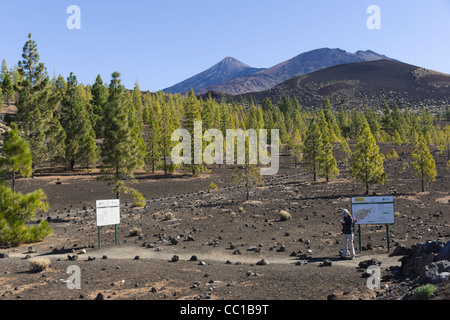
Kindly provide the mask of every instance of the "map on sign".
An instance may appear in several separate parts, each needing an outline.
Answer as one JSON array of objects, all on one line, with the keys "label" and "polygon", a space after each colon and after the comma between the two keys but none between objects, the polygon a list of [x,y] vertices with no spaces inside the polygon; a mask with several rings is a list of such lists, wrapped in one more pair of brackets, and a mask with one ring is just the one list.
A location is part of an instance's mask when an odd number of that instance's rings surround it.
[{"label": "map on sign", "polygon": [[356,224],[394,224],[394,204],[392,196],[377,196],[375,197],[352,197],[352,207],[353,217],[357,220]]},{"label": "map on sign", "polygon": [[97,227],[102,226],[120,224],[120,203],[119,199],[114,199],[110,200],[96,200],[96,215]]}]

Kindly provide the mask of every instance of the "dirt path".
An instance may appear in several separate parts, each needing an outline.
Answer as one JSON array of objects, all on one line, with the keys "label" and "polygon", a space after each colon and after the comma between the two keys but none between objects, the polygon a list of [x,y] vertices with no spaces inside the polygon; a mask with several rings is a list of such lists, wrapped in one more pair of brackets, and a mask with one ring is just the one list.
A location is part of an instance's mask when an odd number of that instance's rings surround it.
[{"label": "dirt path", "polygon": [[[86,254],[78,254],[79,259],[85,260],[89,257],[97,259],[102,259],[105,255],[108,259],[125,260],[133,260],[138,255],[139,259],[150,260],[154,260],[171,261],[174,255],[178,256],[179,260],[186,261],[190,260],[194,256],[198,257],[198,261],[212,261],[225,263],[229,260],[233,263],[239,262],[245,264],[253,264],[265,258],[270,264],[281,264],[285,265],[298,263],[299,259],[295,257],[283,256],[278,256],[271,254],[267,255],[263,253],[253,255],[249,254],[245,255],[233,255],[231,249],[229,253],[217,250],[188,251],[181,249],[165,247],[163,251],[158,251],[143,247],[138,247],[130,245],[119,245],[117,246],[110,246],[102,248],[89,249]],[[314,257],[305,260],[310,264],[320,265],[325,260],[331,261],[333,265],[337,265],[355,269],[361,261],[368,260],[374,258],[381,262],[383,267],[387,268],[391,266],[400,266],[399,256],[390,256],[386,253],[364,253],[362,254],[357,254],[356,258],[352,260],[341,260],[338,256],[332,257]],[[44,256],[52,260],[57,259],[66,260],[68,253],[58,254],[41,254],[37,253],[30,256]],[[27,253],[25,246],[23,249],[10,253],[10,258],[24,258]]]}]

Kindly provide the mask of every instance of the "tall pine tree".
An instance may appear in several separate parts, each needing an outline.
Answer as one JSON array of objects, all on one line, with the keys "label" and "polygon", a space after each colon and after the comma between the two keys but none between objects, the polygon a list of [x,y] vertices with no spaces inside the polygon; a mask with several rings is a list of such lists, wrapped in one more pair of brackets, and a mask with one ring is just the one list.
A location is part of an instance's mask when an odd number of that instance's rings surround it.
[{"label": "tall pine tree", "polygon": [[313,180],[317,182],[317,172],[319,164],[319,156],[324,152],[324,148],[322,136],[321,131],[315,119],[313,119],[310,124],[307,131],[305,140],[304,145],[304,151],[303,160],[308,169],[312,171],[313,175]]},{"label": "tall pine tree", "polygon": [[301,162],[303,158],[303,153],[304,145],[302,139],[302,138],[298,129],[296,129],[294,134],[290,141],[289,146],[290,152],[294,162],[294,167],[297,168],[297,164]]},{"label": "tall pine tree", "polygon": [[76,77],[71,73],[67,80],[67,89],[62,102],[63,119],[62,123],[66,133],[66,142],[65,162],[67,167],[72,171],[76,164],[82,165],[87,168],[96,163],[100,154],[95,142],[95,133],[92,127],[88,114],[87,108],[81,96]]},{"label": "tall pine tree", "polygon": [[108,89],[105,85],[100,75],[97,75],[95,82],[92,87],[91,91],[92,95],[92,98],[90,102],[90,106],[92,110],[91,115],[91,124],[94,130],[97,137],[103,137],[103,128],[104,130],[103,122],[104,114],[106,106],[108,99]]},{"label": "tall pine tree", "polygon": [[380,183],[385,184],[387,179],[383,164],[383,157],[379,154],[379,149],[367,123],[366,123],[360,131],[356,139],[356,145],[352,157],[350,168],[350,173],[355,180],[360,181],[365,185],[365,193],[369,194],[369,186],[375,184]]},{"label": "tall pine tree", "polygon": [[195,153],[194,143],[198,138],[201,143],[201,148],[200,152],[202,153],[203,147],[202,132],[196,132],[194,129],[194,122],[202,120],[200,112],[200,103],[196,97],[194,93],[193,89],[191,89],[185,101],[184,110],[185,108],[184,128],[190,133],[191,139],[191,164],[184,164],[184,169],[191,172],[195,175],[199,174],[205,171],[205,168],[202,163],[195,163],[194,151]]},{"label": "tall pine tree", "polygon": [[[160,113],[157,113],[152,106],[145,106],[148,113],[148,118],[147,122],[148,128],[148,135],[146,144],[147,148],[145,159],[145,166],[148,171],[151,170],[153,174],[156,168],[161,165],[161,136],[162,134],[160,126]],[[160,112],[159,102],[155,102],[157,103],[156,109]]]},{"label": "tall pine tree", "polygon": [[318,175],[322,177],[325,177],[327,182],[329,182],[329,179],[335,177],[339,176],[339,170],[337,167],[337,163],[332,151],[333,148],[330,142],[327,142],[325,149],[319,156],[318,159],[319,164],[318,167]]},{"label": "tall pine tree", "polygon": [[26,137],[30,144],[33,158],[33,166],[39,165],[45,160],[53,160],[59,157],[64,149],[64,139],[61,138],[64,133],[59,122],[59,117],[56,112],[56,108],[61,98],[59,92],[53,91],[51,83],[43,63],[39,62],[40,59],[35,41],[31,39],[31,34],[29,34],[28,39],[23,48],[22,60],[18,64],[18,72],[23,80],[19,85],[19,98],[17,104],[17,115]]},{"label": "tall pine tree", "polygon": [[414,147],[412,154],[412,165],[414,169],[414,176],[421,179],[421,189],[424,193],[424,181],[430,182],[434,181],[437,174],[434,159],[429,150],[429,148],[423,133],[420,133],[417,141]]},{"label": "tall pine tree", "polygon": [[175,145],[175,142],[171,140],[172,134],[175,129],[173,122],[172,115],[169,105],[165,102],[163,102],[160,109],[158,110],[159,104],[155,104],[155,111],[158,116],[160,120],[160,133],[161,131],[160,147],[162,159],[161,167],[166,175],[170,172],[174,172],[175,166],[171,161],[171,157],[172,149]]},{"label": "tall pine tree", "polygon": [[128,116],[128,110],[126,110],[125,93],[125,89],[121,83],[119,72],[113,72],[109,88],[109,97],[104,116],[104,141],[101,149],[101,153],[103,160],[100,179],[108,181],[119,200],[121,193],[126,193],[135,189],[126,185],[125,181],[130,180],[134,180],[134,171],[141,166],[142,158],[138,156],[139,152],[139,147],[134,139],[132,131],[129,125]]}]

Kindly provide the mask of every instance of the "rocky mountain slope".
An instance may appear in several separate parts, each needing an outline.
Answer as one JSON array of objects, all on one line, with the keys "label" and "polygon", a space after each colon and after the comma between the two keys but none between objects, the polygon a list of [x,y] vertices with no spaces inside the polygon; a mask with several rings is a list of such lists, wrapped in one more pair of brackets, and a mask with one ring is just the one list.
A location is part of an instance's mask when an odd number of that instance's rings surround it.
[{"label": "rocky mountain slope", "polygon": [[275,104],[284,95],[292,99],[296,98],[303,107],[318,107],[322,105],[324,98],[329,98],[332,104],[336,106],[343,105],[350,108],[368,106],[375,108],[382,107],[385,100],[390,104],[398,103],[399,107],[406,106],[412,109],[424,107],[428,107],[432,111],[437,109],[442,110],[450,100],[450,75],[393,60],[382,59],[382,60],[344,64],[328,68],[290,79],[268,90],[260,92],[247,94],[235,97],[254,98],[258,101],[262,101],[266,98],[270,98]]}]

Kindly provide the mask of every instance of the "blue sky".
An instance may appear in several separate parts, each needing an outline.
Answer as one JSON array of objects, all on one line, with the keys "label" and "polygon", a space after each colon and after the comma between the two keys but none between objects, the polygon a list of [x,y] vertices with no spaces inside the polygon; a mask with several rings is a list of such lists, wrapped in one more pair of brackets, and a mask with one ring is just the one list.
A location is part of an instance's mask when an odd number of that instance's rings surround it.
[{"label": "blue sky", "polygon": [[[120,71],[123,83],[131,89],[137,79],[142,90],[156,91],[168,87],[208,68],[227,56],[231,56],[253,67],[269,67],[307,51],[323,47],[338,48],[351,52],[369,49],[407,63],[443,72],[450,74],[450,0],[419,1],[415,0],[319,0],[314,1],[298,0],[194,0],[130,0],[126,1],[112,0],[18,0],[12,1],[0,0],[0,60],[5,59],[10,68],[21,59],[22,48],[29,32],[37,43],[40,56],[51,76],[55,72],[67,77],[71,71],[85,84],[93,83],[98,73],[108,84],[112,71]],[[365,23],[370,15],[366,11],[369,5],[378,5],[381,11],[381,30],[369,30]],[[81,13],[81,29],[73,30],[67,29],[66,22],[70,15],[66,11],[71,4],[79,6]]]}]

